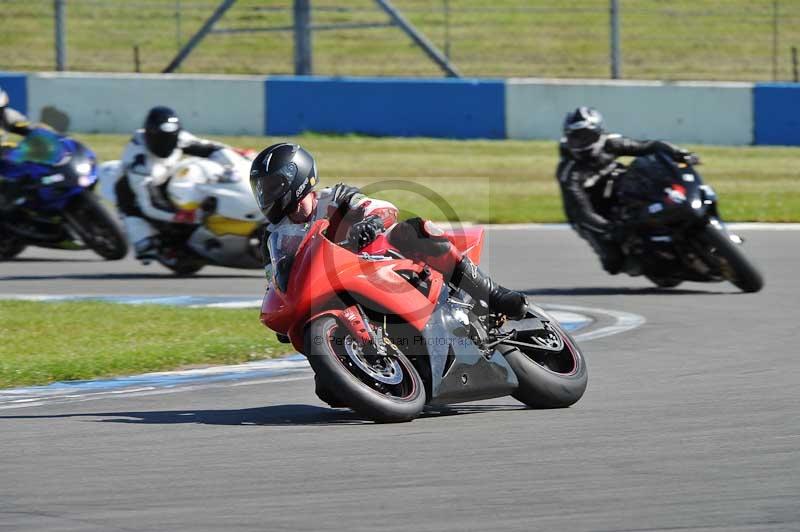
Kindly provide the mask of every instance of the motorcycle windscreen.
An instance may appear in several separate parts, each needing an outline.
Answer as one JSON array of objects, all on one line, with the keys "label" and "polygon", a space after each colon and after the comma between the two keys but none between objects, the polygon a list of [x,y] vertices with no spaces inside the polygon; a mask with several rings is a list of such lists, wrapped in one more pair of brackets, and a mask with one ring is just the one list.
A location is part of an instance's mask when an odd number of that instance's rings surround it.
[{"label": "motorcycle windscreen", "polygon": [[21,142],[4,156],[8,160],[15,163],[30,162],[46,165],[57,166],[64,163],[69,156],[69,152],[63,144],[59,135],[51,131],[44,129],[35,129]]},{"label": "motorcycle windscreen", "polygon": [[268,247],[270,256],[272,275],[272,282],[276,288],[285,293],[287,289],[294,260],[297,251],[301,243],[307,232],[307,227],[297,224],[286,224],[277,228],[270,236],[268,242]]}]

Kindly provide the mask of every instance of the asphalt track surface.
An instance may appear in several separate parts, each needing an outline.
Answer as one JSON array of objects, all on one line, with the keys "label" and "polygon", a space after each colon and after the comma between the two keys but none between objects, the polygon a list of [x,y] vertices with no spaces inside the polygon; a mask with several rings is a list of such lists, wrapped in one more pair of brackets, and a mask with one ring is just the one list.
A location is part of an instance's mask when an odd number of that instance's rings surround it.
[{"label": "asphalt track surface", "polygon": [[[411,423],[390,426],[365,423],[346,411],[328,409],[316,399],[308,375],[250,384],[0,411],[0,530],[75,531],[366,530],[557,530],[561,531],[652,530],[800,530],[800,357],[798,353],[800,232],[745,231],[746,251],[761,266],[768,284],[760,294],[739,294],[730,284],[687,284],[672,290],[653,289],[641,278],[605,275],[584,243],[565,230],[493,230],[488,233],[485,266],[496,278],[542,302],[622,310],[646,316],[647,324],[633,331],[583,343],[591,374],[587,393],[575,407],[535,412],[506,397],[432,412]],[[18,262],[0,264],[0,294],[133,294],[258,295],[265,285],[259,273],[207,268],[196,278],[177,281],[155,264],[145,268],[129,260],[103,264],[87,254],[28,250]]]}]

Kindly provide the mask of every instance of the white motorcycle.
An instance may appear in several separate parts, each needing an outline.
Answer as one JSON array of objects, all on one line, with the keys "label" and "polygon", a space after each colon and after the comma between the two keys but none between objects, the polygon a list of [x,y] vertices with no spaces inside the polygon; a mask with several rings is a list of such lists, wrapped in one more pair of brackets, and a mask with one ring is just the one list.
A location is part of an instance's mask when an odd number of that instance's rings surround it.
[{"label": "white motorcycle", "polygon": [[[258,269],[264,266],[261,243],[267,224],[254,199],[249,184],[250,159],[233,150],[226,149],[225,157],[233,164],[226,166],[209,159],[188,156],[174,168],[171,175],[159,189],[165,200],[178,209],[195,211],[198,224],[181,224],[152,221],[159,231],[159,262],[179,275],[192,275],[207,265],[237,268]],[[122,172],[120,161],[111,161],[102,164],[99,169],[101,195],[107,200],[116,204],[114,187]]]}]

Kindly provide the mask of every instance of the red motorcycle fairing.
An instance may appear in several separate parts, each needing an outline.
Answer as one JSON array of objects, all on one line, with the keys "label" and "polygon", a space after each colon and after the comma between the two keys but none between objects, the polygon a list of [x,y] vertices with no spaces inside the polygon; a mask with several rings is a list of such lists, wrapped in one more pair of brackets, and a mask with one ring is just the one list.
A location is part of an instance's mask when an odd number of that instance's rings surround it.
[{"label": "red motorcycle fairing", "polygon": [[[296,251],[285,293],[272,281],[262,303],[261,322],[274,331],[288,335],[293,345],[299,352],[303,352],[303,333],[305,325],[314,318],[328,313],[343,319],[343,309],[352,304],[345,301],[354,301],[365,306],[399,318],[419,331],[424,328],[436,306],[444,281],[441,273],[427,269],[424,264],[407,259],[365,258],[331,242],[323,233],[330,223],[326,220],[319,220],[312,225]],[[452,242],[477,262],[480,257],[483,241],[483,231],[479,227],[447,233]],[[412,285],[402,273],[428,276],[426,294]]]},{"label": "red motorcycle fairing", "polygon": [[[461,253],[469,257],[473,263],[479,264],[480,262],[484,239],[484,229],[480,227],[470,227],[462,228],[461,227],[443,231],[443,235],[448,238],[456,249]],[[395,248],[389,244],[386,234],[381,234],[370,244],[364,247],[361,251],[369,254],[382,255]]]}]

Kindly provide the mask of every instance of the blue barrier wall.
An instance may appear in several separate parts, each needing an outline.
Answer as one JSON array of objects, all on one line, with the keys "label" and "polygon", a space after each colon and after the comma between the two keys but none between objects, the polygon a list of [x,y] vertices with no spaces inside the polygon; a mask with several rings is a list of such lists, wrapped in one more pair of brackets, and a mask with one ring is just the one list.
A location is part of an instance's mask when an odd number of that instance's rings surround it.
[{"label": "blue barrier wall", "polygon": [[505,83],[501,80],[351,78],[285,77],[271,77],[266,82],[266,133],[270,135],[292,135],[307,131],[394,136],[416,136],[462,138],[505,138]]},{"label": "blue barrier wall", "polygon": [[753,91],[754,125],[754,143],[764,145],[800,145],[800,84],[756,84]]},{"label": "blue barrier wall", "polygon": [[0,87],[8,94],[10,101],[10,106],[23,114],[28,114],[28,102],[27,75],[21,74],[0,72]]},{"label": "blue barrier wall", "polygon": [[187,128],[201,134],[291,135],[308,131],[393,136],[419,136],[453,138],[526,138],[557,139],[564,112],[578,104],[596,105],[607,114],[609,126],[628,135],[665,138],[681,143],[742,145],[755,144],[800,145],[800,85],[724,83],[521,79],[501,80],[285,77],[132,74],[30,73],[0,72],[0,84],[9,94],[13,107],[40,121],[43,110],[52,107],[69,116],[71,132],[127,132],[137,128],[150,105],[165,104],[174,106],[184,117]]}]

